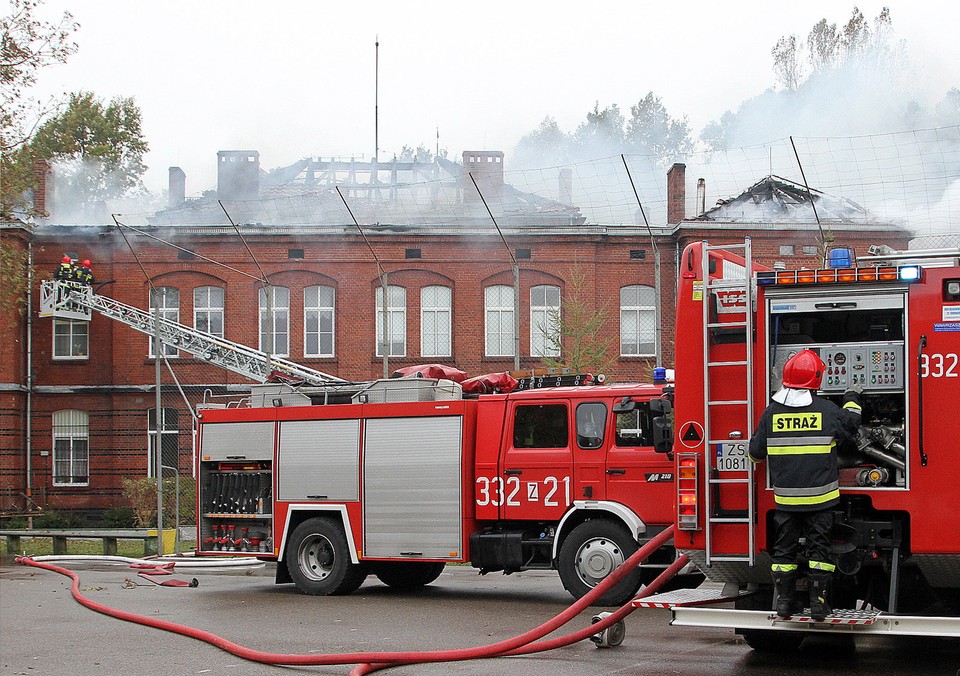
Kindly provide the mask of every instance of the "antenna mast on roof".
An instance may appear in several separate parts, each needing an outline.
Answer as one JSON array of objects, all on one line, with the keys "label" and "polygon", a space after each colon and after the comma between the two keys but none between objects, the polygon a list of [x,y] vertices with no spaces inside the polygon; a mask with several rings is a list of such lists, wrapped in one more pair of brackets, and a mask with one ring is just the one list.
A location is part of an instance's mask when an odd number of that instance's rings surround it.
[{"label": "antenna mast on roof", "polygon": [[373,159],[375,165],[378,161],[379,152],[378,137],[378,71],[379,49],[379,44],[378,35],[375,38],[375,151]]}]

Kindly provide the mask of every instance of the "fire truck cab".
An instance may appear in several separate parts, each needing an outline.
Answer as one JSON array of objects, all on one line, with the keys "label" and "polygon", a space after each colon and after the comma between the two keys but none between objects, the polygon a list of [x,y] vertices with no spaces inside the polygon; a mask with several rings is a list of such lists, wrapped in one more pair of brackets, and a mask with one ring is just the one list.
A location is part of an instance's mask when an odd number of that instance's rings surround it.
[{"label": "fire truck cab", "polygon": [[[954,423],[960,392],[960,273],[957,250],[895,252],[854,259],[850,252],[830,252],[830,265],[821,269],[772,270],[753,263],[749,240],[737,246],[711,246],[705,242],[688,245],[680,260],[676,332],[686,338],[676,357],[675,452],[677,463],[677,506],[675,543],[711,581],[725,583],[723,598],[736,600],[737,609],[766,610],[773,608],[770,557],[775,506],[765,464],[753,466],[746,454],[749,439],[772,394],[780,388],[783,363],[802,348],[816,350],[827,367],[819,395],[838,402],[850,386],[862,387],[863,415],[857,442],[839,446],[841,504],[835,510],[832,537],[836,567],[832,604],[837,611],[869,609],[872,613],[960,616],[960,511],[956,508],[960,487],[960,460]],[[737,627],[752,647],[778,649],[798,645],[811,623],[789,625],[770,615],[758,619],[730,614],[730,626]],[[676,617],[686,613],[682,624],[699,622],[677,606]],[[955,620],[951,635],[960,635],[960,624]],[[846,624],[857,624],[859,616],[847,616]]]},{"label": "fire truck cab", "polygon": [[[256,387],[248,406],[201,409],[198,438],[199,555],[251,555],[278,562],[277,582],[294,582],[306,594],[343,594],[353,592],[370,573],[392,587],[418,587],[436,579],[447,562],[469,562],[481,572],[557,569],[565,587],[575,598],[584,595],[641,545],[673,522],[673,459],[654,447],[667,445],[671,430],[659,421],[670,406],[672,387],[665,385],[601,385],[588,377],[566,376],[549,382],[521,381],[519,390],[506,394],[464,395],[460,386],[449,380],[425,378],[387,379],[351,388],[342,384],[324,388]],[[628,577],[600,601],[612,605],[628,601],[642,584],[674,560],[672,546]]]}]

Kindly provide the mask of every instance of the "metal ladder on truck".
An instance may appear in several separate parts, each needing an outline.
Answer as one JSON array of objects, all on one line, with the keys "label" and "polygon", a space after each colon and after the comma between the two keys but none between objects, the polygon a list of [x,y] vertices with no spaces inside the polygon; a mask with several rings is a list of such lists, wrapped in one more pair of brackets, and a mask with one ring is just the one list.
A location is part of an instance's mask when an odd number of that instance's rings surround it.
[{"label": "metal ladder on truck", "polygon": [[[745,476],[725,477],[717,464],[721,444],[742,443],[745,455],[754,427],[753,402],[753,305],[755,301],[755,287],[752,280],[752,255],[750,238],[746,238],[743,244],[711,246],[704,241],[702,253],[703,307],[703,356],[705,463],[703,491],[705,514],[705,564],[710,566],[718,562],[745,562],[752,566],[755,562],[755,533],[756,519],[754,465],[747,458]],[[743,360],[712,361],[711,336],[729,330],[745,333]],[[713,414],[719,407],[732,407],[743,411],[747,427],[739,439],[723,438],[714,431]],[[741,524],[747,531],[747,552],[716,553],[716,528]],[[722,304],[718,301],[714,306],[714,295],[718,292],[741,294],[745,302],[743,321],[720,322],[719,311]],[[724,485],[742,485],[747,495],[747,513],[730,514],[720,511],[719,495]],[[742,379],[746,387],[745,399],[714,399],[712,383],[722,376],[726,379]],[[742,254],[744,261],[742,274],[738,265],[724,259],[714,258],[716,267],[723,263],[725,269],[714,268],[716,279],[711,278],[711,252],[719,250]],[[717,315],[713,316],[712,308],[717,307]]]},{"label": "metal ladder on truck", "polygon": [[264,382],[277,373],[312,386],[336,385],[347,382],[339,378],[228,340],[202,332],[161,317],[157,326],[157,317],[153,314],[94,293],[89,285],[72,282],[46,280],[41,283],[40,316],[85,321],[89,321],[94,310],[150,336],[159,336],[162,343],[174,346],[206,362],[259,382]]}]

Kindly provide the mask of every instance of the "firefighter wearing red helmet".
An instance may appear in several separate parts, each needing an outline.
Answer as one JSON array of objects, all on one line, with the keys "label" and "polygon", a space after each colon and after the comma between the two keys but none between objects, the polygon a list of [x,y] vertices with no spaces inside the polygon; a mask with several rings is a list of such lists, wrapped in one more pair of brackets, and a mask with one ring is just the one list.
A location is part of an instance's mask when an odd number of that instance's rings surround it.
[{"label": "firefighter wearing red helmet", "polygon": [[59,281],[73,281],[75,277],[75,268],[69,255],[64,255],[61,259],[60,263],[54,274],[55,279]]},{"label": "firefighter wearing red helmet", "polygon": [[829,536],[833,521],[832,509],[840,502],[837,444],[857,437],[861,416],[860,386],[854,386],[845,393],[842,407],[817,395],[826,366],[815,351],[804,349],[787,360],[783,368],[782,387],[764,412],[749,444],[749,457],[754,463],[769,459],[770,478],[776,505],[772,553],[772,571],[777,597],[776,612],[779,617],[788,617],[804,609],[795,594],[799,574],[800,538],[805,538],[809,570],[807,575],[811,617],[822,621],[830,613],[829,594],[835,565],[831,561]]},{"label": "firefighter wearing red helmet", "polygon": [[84,284],[91,285],[94,283],[94,276],[93,276],[91,263],[89,259],[84,259],[77,273],[77,280]]}]

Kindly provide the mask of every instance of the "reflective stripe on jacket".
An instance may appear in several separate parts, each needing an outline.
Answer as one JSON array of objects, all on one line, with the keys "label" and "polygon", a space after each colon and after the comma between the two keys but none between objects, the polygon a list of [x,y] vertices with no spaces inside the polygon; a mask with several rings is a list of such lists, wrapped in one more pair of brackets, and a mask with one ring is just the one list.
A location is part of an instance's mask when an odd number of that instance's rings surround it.
[{"label": "reflective stripe on jacket", "polygon": [[836,446],[838,442],[856,437],[860,421],[859,398],[854,394],[850,394],[844,409],[825,399],[814,396],[809,406],[791,407],[773,401],[765,411],[750,442],[749,455],[754,462],[769,459],[771,484],[778,509],[789,511],[812,511],[831,507],[839,502],[839,476]]}]

